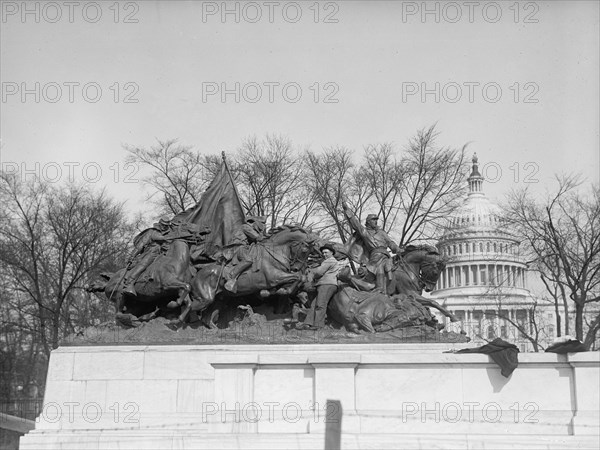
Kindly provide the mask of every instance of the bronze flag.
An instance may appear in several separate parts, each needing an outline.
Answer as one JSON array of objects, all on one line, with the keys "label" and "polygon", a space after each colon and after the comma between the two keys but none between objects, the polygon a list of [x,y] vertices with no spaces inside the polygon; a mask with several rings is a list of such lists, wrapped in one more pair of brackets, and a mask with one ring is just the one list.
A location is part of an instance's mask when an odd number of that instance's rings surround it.
[{"label": "bronze flag", "polygon": [[245,223],[245,217],[233,179],[229,170],[223,152],[223,160],[219,172],[215,177],[208,188],[203,194],[199,202],[192,208],[176,217],[203,227],[209,227],[211,231],[206,237],[204,244],[204,255],[212,256],[223,247],[231,243],[233,235]]}]

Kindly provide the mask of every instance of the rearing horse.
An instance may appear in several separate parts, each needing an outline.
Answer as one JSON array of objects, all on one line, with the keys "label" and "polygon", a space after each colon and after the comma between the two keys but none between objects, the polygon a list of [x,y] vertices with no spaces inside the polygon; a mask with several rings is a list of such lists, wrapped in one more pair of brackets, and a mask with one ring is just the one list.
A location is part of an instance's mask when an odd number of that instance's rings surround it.
[{"label": "rearing horse", "polygon": [[[236,285],[237,289],[235,293],[227,291],[224,287],[225,282],[224,271],[228,269],[222,264],[209,264],[200,269],[192,281],[190,295],[192,302],[190,307],[197,311],[203,311],[211,305],[219,294],[224,297],[234,297],[258,293],[263,297],[270,295],[269,290],[284,286],[288,287],[283,293],[292,293],[302,280],[308,257],[313,249],[313,241],[311,235],[299,228],[284,228],[263,241],[253,244],[250,248],[250,256],[253,261],[253,266],[238,276]],[[208,324],[211,328],[215,326],[211,319]]]},{"label": "rearing horse", "polygon": [[190,262],[190,254],[188,244],[182,240],[176,240],[168,245],[168,249],[165,255],[160,255],[150,265],[135,283],[135,288],[137,293],[135,297],[126,296],[121,291],[121,282],[126,269],[122,269],[114,273],[102,274],[103,279],[93,283],[86,289],[90,292],[104,292],[108,299],[114,301],[117,314],[127,311],[138,317],[153,310],[157,306],[165,306],[170,302],[175,305],[184,303],[184,308],[178,318],[177,323],[182,323],[188,315],[191,302],[189,296],[192,273]]},{"label": "rearing horse", "polygon": [[426,298],[421,295],[422,291],[430,292],[434,289],[440,274],[445,269],[445,264],[440,258],[439,253],[435,247],[428,245],[416,246],[408,245],[403,257],[397,257],[395,261],[396,267],[394,267],[392,279],[388,285],[387,290],[390,295],[399,294],[411,294],[421,304],[425,306],[432,307],[438,310],[453,322],[457,321],[456,317],[445,308],[433,299]]}]

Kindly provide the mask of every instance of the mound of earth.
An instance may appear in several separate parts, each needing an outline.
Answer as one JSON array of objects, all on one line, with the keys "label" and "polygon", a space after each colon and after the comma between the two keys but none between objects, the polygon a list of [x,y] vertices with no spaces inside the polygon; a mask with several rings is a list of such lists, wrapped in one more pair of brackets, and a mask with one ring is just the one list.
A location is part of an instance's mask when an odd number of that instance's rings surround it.
[{"label": "mound of earth", "polygon": [[198,321],[175,330],[170,327],[170,320],[158,317],[150,321],[127,324],[127,320],[122,320],[120,324],[113,322],[107,322],[95,327],[89,327],[64,339],[60,344],[66,346],[113,345],[165,345],[169,344],[196,345],[303,344],[414,343],[461,343],[468,342],[469,338],[462,334],[440,331],[427,326],[409,327],[385,332],[353,334],[335,324],[330,324],[318,331],[296,330],[293,324],[287,323],[284,317],[274,317],[268,320],[265,315],[250,310],[241,311],[224,328],[208,329]]}]

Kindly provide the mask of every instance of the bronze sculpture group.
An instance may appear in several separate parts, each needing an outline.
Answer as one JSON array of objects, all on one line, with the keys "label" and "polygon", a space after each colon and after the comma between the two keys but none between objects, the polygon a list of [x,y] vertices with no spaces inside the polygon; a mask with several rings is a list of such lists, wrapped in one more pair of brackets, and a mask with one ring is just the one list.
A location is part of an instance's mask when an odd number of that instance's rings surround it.
[{"label": "bronze sculpture group", "polygon": [[[418,325],[441,328],[427,307],[434,307],[453,320],[452,315],[436,302],[421,296],[423,289],[431,291],[445,266],[436,248],[431,246],[408,246],[400,249],[377,224],[377,215],[368,215],[364,227],[343,202],[343,211],[355,234],[346,246],[324,242],[318,236],[298,225],[283,225],[267,231],[264,217],[244,217],[233,182],[223,158],[222,169],[202,198],[199,204],[170,219],[164,218],[134,238],[134,251],[126,268],[104,275],[87,289],[93,292],[104,292],[115,304],[117,316],[132,315],[141,320],[149,320],[159,315],[176,315],[171,325],[178,326],[188,320],[192,310],[208,327],[216,327],[215,299],[226,305],[227,300],[249,295],[262,299],[275,295],[292,299],[307,298],[303,293],[316,291],[307,277],[311,265],[314,273],[321,275],[328,271],[327,282],[316,281],[319,297],[314,300],[312,309],[307,312],[307,320],[299,328],[316,329],[322,326],[326,307],[328,317],[354,332],[377,332]],[[355,266],[335,269],[332,261],[334,252],[339,259],[347,258],[360,266],[358,271]],[[322,263],[324,254],[327,258],[320,273],[316,267]],[[335,271],[337,282],[329,280]],[[388,247],[395,255],[388,253]]]}]

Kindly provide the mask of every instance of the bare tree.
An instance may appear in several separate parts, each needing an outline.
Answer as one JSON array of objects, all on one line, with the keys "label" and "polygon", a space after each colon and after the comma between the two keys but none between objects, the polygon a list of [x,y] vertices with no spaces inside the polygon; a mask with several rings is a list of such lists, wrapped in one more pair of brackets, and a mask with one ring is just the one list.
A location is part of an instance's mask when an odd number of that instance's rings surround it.
[{"label": "bare tree", "polygon": [[335,230],[344,244],[347,242],[350,231],[341,207],[342,200],[346,200],[359,215],[370,197],[371,192],[363,171],[352,164],[352,152],[346,147],[336,147],[325,148],[321,154],[310,152],[306,154],[308,174],[308,181],[311,186],[311,190],[324,214],[320,232],[326,234],[331,230]]},{"label": "bare tree", "polygon": [[68,330],[67,323],[77,292],[88,282],[88,278],[103,270],[115,269],[116,263],[125,248],[133,230],[125,218],[122,205],[114,202],[103,192],[96,193],[84,186],[69,185],[61,187],[49,187],[37,181],[23,182],[13,176],[3,174],[0,178],[0,197],[4,206],[0,221],[0,260],[4,266],[3,274],[15,298],[29,300],[28,314],[39,324],[39,338],[45,355],[58,346],[59,341]]},{"label": "bare tree", "polygon": [[403,168],[396,157],[396,153],[391,143],[385,143],[376,145],[368,145],[365,149],[365,155],[363,167],[363,171],[373,196],[379,209],[379,215],[381,219],[381,225],[384,230],[389,232],[391,228],[395,225],[400,208],[400,197],[402,194],[401,184],[404,177]]},{"label": "bare tree", "polygon": [[399,236],[401,246],[419,239],[431,239],[436,237],[448,216],[458,205],[466,189],[465,181],[468,169],[465,159],[465,146],[459,149],[437,146],[435,142],[437,137],[434,125],[426,129],[419,130],[402,154],[398,155],[390,143],[366,146],[364,172],[370,186],[382,220],[382,228]]},{"label": "bare tree", "polygon": [[[3,402],[10,403],[18,397],[17,386],[26,387],[30,382],[40,386],[44,385],[46,372],[44,355],[39,338],[39,323],[32,319],[32,303],[21,296],[16,296],[7,286],[2,288],[0,295],[1,299],[0,306],[0,396]],[[7,282],[6,274],[2,273],[2,280]]]},{"label": "bare tree", "polygon": [[254,136],[245,139],[237,153],[234,171],[237,177],[240,199],[249,214],[268,216],[268,225],[274,227],[280,223],[294,221],[304,225],[310,216],[315,204],[315,200],[308,189],[305,177],[306,173],[299,149],[295,148],[289,139],[277,135],[267,134],[263,141]]},{"label": "bare tree", "polygon": [[401,162],[405,176],[401,178],[400,213],[402,226],[400,243],[404,244],[419,239],[431,239],[436,237],[449,215],[459,204],[465,193],[468,168],[465,156],[466,145],[460,148],[438,147],[436,143],[437,133],[434,125],[426,129],[418,130],[416,137],[412,138]]},{"label": "bare tree", "polygon": [[220,159],[217,155],[202,155],[193,151],[192,147],[179,144],[175,138],[167,141],[158,140],[157,144],[147,149],[142,147],[124,146],[130,153],[127,158],[127,162],[150,170],[150,173],[142,180],[154,190],[149,196],[164,214],[176,214],[196,204],[212,179],[218,171]]},{"label": "bare tree", "polygon": [[[598,186],[592,186],[588,193],[580,190],[581,180],[578,176],[557,176],[558,189],[553,193],[548,194],[544,202],[535,200],[527,188],[510,193],[507,209],[510,222],[528,245],[532,267],[538,271],[549,295],[563,308],[565,328],[568,329],[570,307],[574,308],[575,316],[574,320],[575,336],[590,348],[596,339],[600,324],[598,308],[593,312],[588,306],[600,303],[600,190]],[[588,311],[592,313],[588,329],[584,330],[585,315]]]},{"label": "bare tree", "polygon": [[[496,317],[508,323],[519,333],[520,337],[530,342],[535,353],[545,349],[545,342],[549,339],[547,319],[543,316],[546,309],[544,304],[551,305],[550,301],[544,298],[540,299],[531,297],[529,303],[525,305],[515,305],[515,296],[509,282],[509,277],[490,279],[490,285],[485,294],[486,297],[492,299],[495,308],[491,311],[492,317]],[[524,317],[520,318],[509,313],[510,308],[516,308],[525,312]],[[508,337],[495,335],[494,337]]]}]

